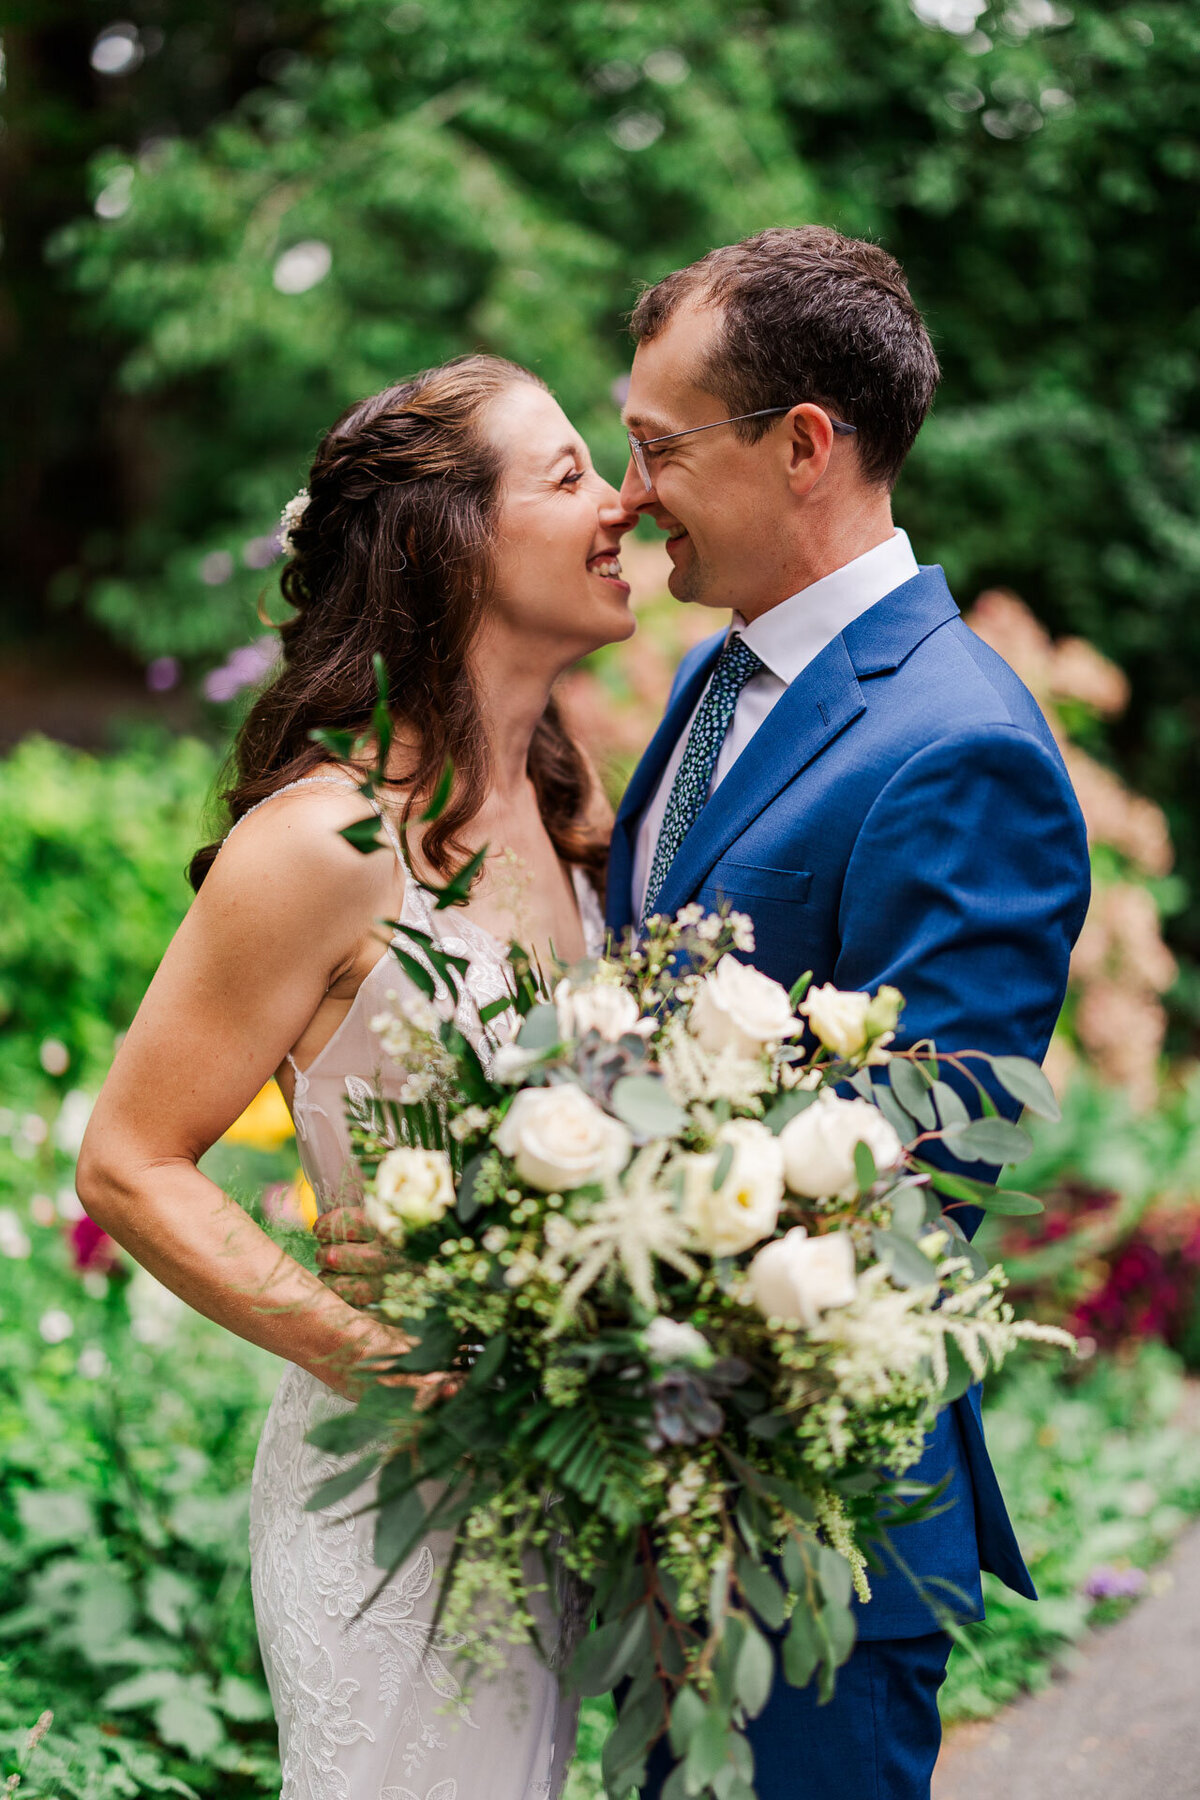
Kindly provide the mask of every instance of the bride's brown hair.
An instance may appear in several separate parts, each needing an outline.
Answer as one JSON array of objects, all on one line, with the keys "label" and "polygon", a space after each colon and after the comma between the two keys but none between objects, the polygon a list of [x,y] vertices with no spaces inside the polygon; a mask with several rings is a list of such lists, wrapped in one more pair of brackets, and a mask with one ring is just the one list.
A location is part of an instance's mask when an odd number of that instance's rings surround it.
[{"label": "bride's brown hair", "polygon": [[[232,822],[284,784],[305,776],[330,759],[308,736],[314,727],[366,731],[377,694],[371,658],[380,653],[388,675],[391,711],[417,732],[416,756],[401,778],[404,820],[428,801],[449,757],[456,771],[452,798],[422,839],[423,857],[443,879],[470,853],[460,836],[483,804],[490,775],[489,751],[467,657],[492,591],[495,523],[503,486],[504,456],[481,427],[484,409],[509,386],[523,382],[544,386],[534,374],[502,359],[475,354],[422,373],[351,407],[321,440],[308,479],[309,503],[291,533],[292,553],[281,574],[281,590],[295,612],[281,627],[282,669],[251,708],[232,749],[232,778],[222,794]],[[586,823],[593,782],[587,765],[551,698],[530,742],[528,768],[548,834],[562,860],[582,866],[602,885],[607,841]],[[188,869],[192,887],[199,889],[220,843],[198,850]]]}]

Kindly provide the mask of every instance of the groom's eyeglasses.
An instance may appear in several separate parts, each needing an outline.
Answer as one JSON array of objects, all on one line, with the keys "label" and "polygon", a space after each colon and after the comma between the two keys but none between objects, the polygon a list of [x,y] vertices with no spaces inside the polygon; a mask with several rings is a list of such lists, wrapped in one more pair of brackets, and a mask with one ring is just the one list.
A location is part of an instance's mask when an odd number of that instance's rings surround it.
[{"label": "groom's eyeglasses", "polygon": [[[664,434],[648,440],[640,440],[631,432],[627,434],[632,458],[648,492],[653,490],[653,481],[645,453],[650,447],[688,435],[751,419],[784,414],[792,410],[791,405],[761,410],[668,434]],[[848,436],[857,432],[856,426],[831,417],[830,422],[835,434]]]}]

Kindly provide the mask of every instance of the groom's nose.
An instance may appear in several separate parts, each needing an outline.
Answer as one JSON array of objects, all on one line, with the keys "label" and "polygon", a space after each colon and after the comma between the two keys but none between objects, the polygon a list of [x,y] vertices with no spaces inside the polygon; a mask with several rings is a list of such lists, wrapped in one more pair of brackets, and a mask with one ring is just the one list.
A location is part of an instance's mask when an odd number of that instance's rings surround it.
[{"label": "groom's nose", "polygon": [[620,492],[620,500],[626,511],[632,514],[635,518],[654,504],[656,498],[653,488],[647,490],[645,482],[630,455],[622,481]]}]

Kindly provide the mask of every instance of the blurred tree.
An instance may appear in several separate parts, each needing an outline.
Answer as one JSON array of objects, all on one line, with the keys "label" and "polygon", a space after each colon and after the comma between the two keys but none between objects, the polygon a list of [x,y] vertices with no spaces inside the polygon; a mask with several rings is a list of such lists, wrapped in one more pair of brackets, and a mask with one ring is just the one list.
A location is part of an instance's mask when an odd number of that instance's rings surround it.
[{"label": "blurred tree", "polygon": [[[277,509],[299,483],[315,436],[347,401],[415,367],[478,345],[533,363],[555,387],[613,475],[623,459],[610,388],[628,360],[621,322],[638,282],[764,225],[818,219],[882,240],[901,257],[935,331],[947,381],[896,500],[922,557],[943,560],[964,602],[982,585],[1015,585],[1055,632],[1076,631],[1101,645],[1131,674],[1134,696],[1118,745],[1130,780],[1166,801],[1184,866],[1200,889],[1200,823],[1194,818],[1200,621],[1190,596],[1200,558],[1200,314],[1193,299],[1200,147],[1200,17],[1186,0],[1079,0],[1072,10],[1054,0],[680,0],[670,9],[633,0],[313,0],[294,11],[161,0],[162,50],[122,76],[128,108],[88,127],[112,146],[92,161],[92,215],[54,234],[55,308],[69,282],[75,295],[73,358],[86,367],[121,478],[97,509],[101,531],[61,557],[55,592],[84,595],[93,616],[145,657],[169,653],[204,662],[251,636]],[[225,58],[204,105],[165,130],[150,123],[163,98],[134,104],[138,83],[163,82],[169,58],[180,88]],[[1200,948],[1200,911],[1184,933]],[[157,21],[134,7],[142,37]]]}]

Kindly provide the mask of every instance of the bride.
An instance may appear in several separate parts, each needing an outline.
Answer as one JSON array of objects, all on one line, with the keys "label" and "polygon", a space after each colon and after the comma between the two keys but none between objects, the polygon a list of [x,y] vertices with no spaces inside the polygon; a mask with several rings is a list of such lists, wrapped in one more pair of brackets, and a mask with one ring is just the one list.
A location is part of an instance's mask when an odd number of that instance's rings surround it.
[{"label": "bride", "polygon": [[[192,1307],[289,1362],[263,1431],[251,1501],[252,1579],[260,1642],[280,1728],[284,1800],[518,1800],[559,1794],[574,1741],[575,1707],[529,1649],[507,1650],[504,1680],[478,1678],[464,1695],[453,1673],[453,1642],[428,1630],[449,1538],[433,1533],[364,1612],[378,1581],[362,1497],[306,1514],[304,1499],[336,1463],[304,1444],[310,1425],[350,1402],[363,1358],[403,1348],[402,1336],[285,1255],[196,1165],[274,1072],[294,1114],[299,1152],[323,1213],[357,1197],[344,1114],[359,1082],[389,1084],[369,1021],[406,978],[386,950],[381,919],[433,928],[470,963],[459,1023],[465,1032],[503,988],[502,956],[509,937],[569,961],[601,946],[602,923],[595,885],[603,871],[610,818],[590,765],[563,727],[550,692],[557,675],[582,655],[635,629],[617,559],[621,536],[633,523],[556,402],[533,374],[481,355],[421,374],[350,409],[319,445],[281,583],[295,614],[282,628],[284,663],[238,735],[229,834],[192,861],[196,899],[163,959],[96,1104],[78,1167],[79,1192],[91,1216]],[[338,834],[365,814],[353,773],[312,742],[313,728],[365,729],[373,707],[373,653],[387,665],[395,732],[379,826],[387,847],[361,855]],[[412,819],[408,849],[417,874],[440,880],[484,843],[490,850],[465,909],[432,916],[424,889],[406,877],[397,828]],[[431,826],[416,822],[449,756],[456,772],[450,804]],[[545,1605],[550,1642],[567,1629]]]}]

